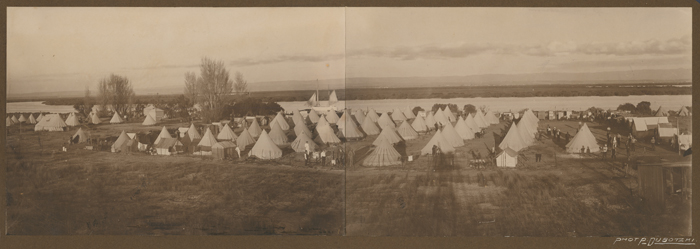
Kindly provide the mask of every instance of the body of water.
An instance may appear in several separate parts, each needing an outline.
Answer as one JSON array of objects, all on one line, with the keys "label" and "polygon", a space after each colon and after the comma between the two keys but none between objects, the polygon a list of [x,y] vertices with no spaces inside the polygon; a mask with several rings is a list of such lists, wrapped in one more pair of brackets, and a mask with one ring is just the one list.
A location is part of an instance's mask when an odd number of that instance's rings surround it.
[{"label": "body of water", "polygon": [[41,102],[10,102],[12,103],[7,103],[6,107],[7,113],[37,113],[41,112],[58,113],[63,113],[76,112],[73,106],[67,105],[46,105]]},{"label": "body of water", "polygon": [[[461,109],[467,104],[471,104],[477,107],[482,106],[486,106],[488,110],[498,111],[496,112],[518,111],[525,108],[530,108],[534,110],[585,110],[593,106],[604,109],[615,109],[620,105],[626,103],[631,103],[635,105],[642,101],[650,101],[652,110],[656,110],[660,105],[671,110],[677,110],[684,106],[692,106],[692,95],[642,95],[640,96],[587,96],[565,97],[512,97],[490,98],[462,98],[440,99],[392,99],[370,100],[358,100],[342,101],[337,104],[338,108],[342,110],[342,106],[353,109],[363,109],[370,108],[374,109],[378,112],[385,112],[390,111],[396,108],[404,109],[408,107],[412,108],[416,106],[420,106],[424,109],[430,109],[435,103],[446,104],[455,104]],[[285,110],[290,111],[296,109],[309,109],[305,101],[298,101],[296,102],[278,102]]]},{"label": "body of water", "polygon": [[[531,108],[535,110],[584,110],[593,106],[605,109],[616,109],[620,104],[631,103],[635,105],[642,101],[650,101],[652,110],[656,110],[660,105],[671,110],[678,110],[682,106],[692,106],[692,95],[643,95],[641,96],[602,96],[558,97],[515,97],[493,98],[463,98],[441,99],[393,99],[340,101],[337,105],[340,110],[344,106],[354,109],[361,109],[372,108],[379,112],[386,112],[398,108],[403,109],[418,106],[429,110],[435,103],[448,104],[455,104],[460,108],[467,104],[478,106],[486,106],[488,110],[493,110],[499,112],[516,111],[526,108]],[[75,112],[74,107],[67,105],[45,105],[40,102],[14,102],[7,104],[7,113],[29,112],[36,113],[40,112],[61,113]],[[278,102],[285,110],[290,111],[296,109],[309,109],[304,100],[294,102]]]}]

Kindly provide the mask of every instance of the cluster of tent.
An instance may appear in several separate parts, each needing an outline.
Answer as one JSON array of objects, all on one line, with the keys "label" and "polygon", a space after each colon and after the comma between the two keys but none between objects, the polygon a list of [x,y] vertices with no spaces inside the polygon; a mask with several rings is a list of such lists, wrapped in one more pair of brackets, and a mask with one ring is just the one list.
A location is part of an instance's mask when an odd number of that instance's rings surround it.
[{"label": "cluster of tent", "polygon": [[[6,127],[8,127],[17,124],[23,123],[32,124],[36,124],[38,121],[32,114],[28,114],[29,118],[27,118],[23,115],[21,113],[19,118],[18,119],[15,115],[11,115],[7,117],[6,118]],[[38,117],[39,120],[44,116],[41,113]]]},{"label": "cluster of tent", "polygon": [[[671,112],[670,111],[669,109],[663,106],[659,106],[659,108],[654,112],[654,116],[658,117],[669,116]],[[686,106],[682,106],[677,112],[676,110],[676,115],[681,116],[690,116],[692,115],[688,107]]]},{"label": "cluster of tent", "polygon": [[[430,140],[421,151],[421,154],[431,154],[433,146],[437,146],[442,153],[451,153],[455,151],[455,147],[464,146],[464,140],[469,140],[475,138],[475,133],[493,124],[498,124],[499,120],[493,112],[483,113],[479,110],[473,114],[469,114],[464,118],[457,117],[449,108],[439,109],[434,112],[429,112],[424,119],[421,115],[416,116],[410,110],[404,111],[397,109],[390,113],[384,113],[380,116],[371,108],[366,114],[360,110],[355,111],[355,118],[366,135],[378,135],[373,143],[375,147],[365,159],[362,165],[371,166],[388,166],[401,164],[400,155],[393,145],[403,141],[416,139],[419,133],[424,133],[437,128],[436,132]],[[443,127],[441,131],[438,127]]]},{"label": "cluster of tent", "polygon": [[500,167],[515,167],[517,163],[518,152],[533,144],[535,140],[535,136],[538,131],[539,120],[529,108],[524,113],[518,122],[513,122],[498,146],[502,151],[496,157],[496,165]]}]

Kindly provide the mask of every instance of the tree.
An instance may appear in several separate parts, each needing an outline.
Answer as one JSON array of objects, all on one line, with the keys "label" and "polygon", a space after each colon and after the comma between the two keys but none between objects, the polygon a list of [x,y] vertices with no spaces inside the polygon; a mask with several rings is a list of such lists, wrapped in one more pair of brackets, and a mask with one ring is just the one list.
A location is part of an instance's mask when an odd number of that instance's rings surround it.
[{"label": "tree", "polygon": [[467,114],[476,113],[477,111],[475,106],[471,104],[468,104],[464,106],[464,110],[465,114]]},{"label": "tree", "polygon": [[110,76],[102,79],[99,84],[99,90],[100,102],[104,105],[101,107],[105,108],[110,105],[114,111],[121,115],[125,114],[129,109],[129,104],[134,96],[135,94],[128,78],[119,75],[111,74]]},{"label": "tree", "polygon": [[190,101],[187,106],[191,106],[195,104],[193,103],[197,103],[197,94],[198,96],[197,87],[197,77],[195,73],[193,72],[188,72],[186,73],[185,74],[185,91],[184,91],[186,98]]},{"label": "tree", "polygon": [[[196,92],[195,102],[200,104],[205,122],[221,119],[222,115],[223,100],[224,96],[231,94],[233,90],[233,82],[230,78],[229,72],[222,61],[217,61],[204,57],[202,60],[200,67],[200,74],[196,79],[195,89],[192,91]],[[192,76],[195,73],[189,73],[185,75],[186,89],[188,89],[187,83],[188,84],[192,82]]]},{"label": "tree", "polygon": [[94,101],[90,95],[90,93],[89,86],[87,86],[85,91],[85,95],[83,100],[82,103],[77,103],[73,106],[78,112],[83,113],[87,117],[92,110],[93,105],[94,107]]},{"label": "tree", "polygon": [[434,112],[439,108],[442,110],[443,110],[447,107],[448,108],[454,113],[459,111],[457,105],[455,104],[434,104],[431,110]]},{"label": "tree", "polygon": [[415,115],[419,115],[417,114],[421,111],[425,111],[424,110],[422,107],[418,106],[417,106],[413,108],[412,111],[414,114]]},{"label": "tree", "polygon": [[272,115],[284,109],[276,102],[264,102],[258,98],[246,97],[236,102],[226,110],[225,114],[230,116],[232,112],[232,114],[238,117],[245,115]]},{"label": "tree", "polygon": [[632,104],[630,103],[626,103],[618,106],[617,110],[620,111],[628,111],[634,113],[636,111],[636,107]]},{"label": "tree", "polygon": [[234,88],[235,92],[239,94],[246,93],[248,92],[247,83],[247,82],[243,77],[243,76],[240,72],[236,72],[235,77],[234,84]]},{"label": "tree", "polygon": [[642,101],[637,104],[636,110],[638,114],[647,115],[651,115],[652,111],[650,107],[650,102],[646,101]]}]

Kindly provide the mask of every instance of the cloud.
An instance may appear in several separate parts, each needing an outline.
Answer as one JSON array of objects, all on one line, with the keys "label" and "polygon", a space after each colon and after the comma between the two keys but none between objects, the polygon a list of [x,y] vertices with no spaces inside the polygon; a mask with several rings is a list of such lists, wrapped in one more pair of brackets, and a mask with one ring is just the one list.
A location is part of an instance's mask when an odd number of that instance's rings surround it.
[{"label": "cloud", "polygon": [[633,41],[613,43],[605,42],[578,43],[570,41],[552,41],[547,43],[531,44],[497,43],[464,43],[456,45],[427,45],[412,47],[405,46],[390,48],[372,48],[348,51],[348,57],[381,57],[402,60],[463,58],[486,53],[515,55],[544,56],[589,55],[604,55],[623,56],[646,55],[677,55],[690,53],[692,42],[689,36],[661,41],[655,39],[643,41]]},{"label": "cloud", "polygon": [[249,66],[265,64],[270,64],[286,62],[319,62],[337,60],[345,58],[343,54],[333,54],[331,55],[314,56],[310,55],[284,55],[271,58],[261,59],[245,58],[241,58],[230,61],[228,65],[242,67]]},{"label": "cloud", "polygon": [[167,69],[174,69],[193,68],[201,66],[198,64],[165,64],[163,65],[148,66],[142,67],[134,67],[124,68],[122,69],[135,70],[146,70]]},{"label": "cloud", "polygon": [[651,58],[636,58],[617,60],[587,60],[567,62],[561,63],[553,66],[553,68],[560,69],[575,69],[596,67],[597,68],[653,68],[658,67],[661,65],[671,68],[690,68],[692,64],[692,56],[671,56],[673,57]]}]

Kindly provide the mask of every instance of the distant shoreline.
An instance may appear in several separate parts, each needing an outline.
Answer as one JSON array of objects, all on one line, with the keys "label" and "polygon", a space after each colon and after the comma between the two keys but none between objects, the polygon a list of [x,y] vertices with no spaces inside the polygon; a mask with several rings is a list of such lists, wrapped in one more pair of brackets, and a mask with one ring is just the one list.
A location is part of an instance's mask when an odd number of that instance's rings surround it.
[{"label": "distant shoreline", "polygon": [[[646,83],[628,84],[590,84],[568,85],[523,85],[501,86],[468,86],[405,88],[358,88],[336,89],[339,100],[365,100],[388,99],[434,99],[473,98],[482,97],[487,98],[510,97],[562,97],[585,96],[631,96],[654,95],[692,95],[692,83]],[[282,102],[305,101],[316,91],[308,90],[300,90],[298,91],[277,91],[251,92],[249,96],[268,102]],[[8,97],[7,102],[34,102],[39,101],[49,105],[71,105],[83,102],[83,97]],[[168,94],[166,95],[136,95],[137,101],[148,102],[157,99],[168,101],[182,94]],[[327,98],[329,93],[325,90],[319,90],[320,99]],[[236,97],[230,95],[229,101]]]}]

